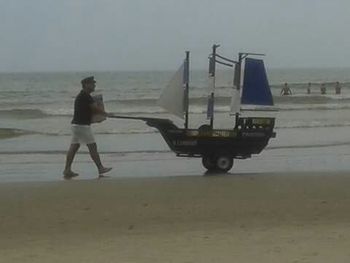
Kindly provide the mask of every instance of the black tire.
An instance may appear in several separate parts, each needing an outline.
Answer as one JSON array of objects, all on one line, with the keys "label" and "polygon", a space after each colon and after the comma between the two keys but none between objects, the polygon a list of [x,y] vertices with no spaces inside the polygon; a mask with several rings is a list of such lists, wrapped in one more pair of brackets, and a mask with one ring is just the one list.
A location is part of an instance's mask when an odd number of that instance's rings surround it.
[{"label": "black tire", "polygon": [[215,161],[215,165],[217,170],[221,172],[225,172],[225,173],[229,171],[233,166],[233,160],[232,156],[225,154],[220,154],[222,155],[218,155]]},{"label": "black tire", "polygon": [[211,133],[212,129],[210,125],[204,124],[205,125],[201,125],[198,129],[199,134],[203,136],[203,135],[206,136]]},{"label": "black tire", "polygon": [[202,163],[205,168],[209,171],[212,171],[216,169],[216,160],[211,156],[210,156],[207,155],[202,157]]},{"label": "black tire", "polygon": [[198,128],[199,133],[200,132],[207,132],[212,130],[211,126],[206,124],[204,124],[202,125]]}]

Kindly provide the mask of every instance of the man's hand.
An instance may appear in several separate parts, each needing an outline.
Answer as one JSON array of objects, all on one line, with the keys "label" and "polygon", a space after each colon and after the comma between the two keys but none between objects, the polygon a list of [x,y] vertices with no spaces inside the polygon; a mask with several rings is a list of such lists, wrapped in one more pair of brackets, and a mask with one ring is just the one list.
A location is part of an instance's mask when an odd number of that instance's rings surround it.
[{"label": "man's hand", "polygon": [[97,103],[92,103],[90,106],[93,113],[94,114],[99,114],[104,115],[106,116],[107,114],[102,107],[98,106]]}]

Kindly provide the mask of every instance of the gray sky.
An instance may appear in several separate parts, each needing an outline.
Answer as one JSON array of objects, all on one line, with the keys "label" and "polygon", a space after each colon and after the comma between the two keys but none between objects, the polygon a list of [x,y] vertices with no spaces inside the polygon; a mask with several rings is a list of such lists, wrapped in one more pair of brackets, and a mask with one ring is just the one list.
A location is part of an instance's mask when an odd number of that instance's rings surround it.
[{"label": "gray sky", "polygon": [[265,59],[270,67],[350,67],[350,35],[348,29],[350,22],[350,0],[192,0],[0,0],[0,72],[25,71],[116,70],[136,70],[175,69],[183,58],[185,49],[191,51],[191,65],[195,68],[206,68],[208,55],[213,44],[221,44],[219,51],[222,55],[233,57],[240,51],[261,52],[267,55]]}]

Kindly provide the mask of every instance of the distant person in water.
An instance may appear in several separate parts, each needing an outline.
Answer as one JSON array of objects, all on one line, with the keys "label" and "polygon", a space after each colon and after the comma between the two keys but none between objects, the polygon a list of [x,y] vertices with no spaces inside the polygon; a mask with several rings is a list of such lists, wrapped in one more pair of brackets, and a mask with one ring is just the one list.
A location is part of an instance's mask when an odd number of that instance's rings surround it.
[{"label": "distant person in water", "polygon": [[91,128],[91,121],[93,114],[99,114],[107,116],[107,114],[103,108],[99,107],[90,94],[94,91],[96,86],[96,82],[93,76],[85,78],[81,81],[82,88],[80,92],[75,99],[74,106],[74,114],[72,122],[72,137],[71,144],[66,156],[66,162],[65,167],[63,174],[65,179],[70,179],[74,177],[78,176],[78,174],[72,171],[71,167],[75,156],[79,148],[81,143],[87,145],[90,155],[96,166],[97,166],[99,177],[103,177],[103,173],[104,174],[108,172],[113,168],[107,168],[102,165],[93,134]]},{"label": "distant person in water", "polygon": [[337,80],[335,88],[335,94],[341,94],[341,86],[339,82]]},{"label": "distant person in water", "polygon": [[324,83],[322,83],[320,87],[320,90],[321,94],[324,94],[322,95],[326,94],[326,87]]},{"label": "distant person in water", "polygon": [[311,94],[311,84],[309,81],[307,88],[307,94]]},{"label": "distant person in water", "polygon": [[292,95],[292,92],[287,83],[285,83],[283,88],[282,89],[280,94],[283,96],[288,95]]}]

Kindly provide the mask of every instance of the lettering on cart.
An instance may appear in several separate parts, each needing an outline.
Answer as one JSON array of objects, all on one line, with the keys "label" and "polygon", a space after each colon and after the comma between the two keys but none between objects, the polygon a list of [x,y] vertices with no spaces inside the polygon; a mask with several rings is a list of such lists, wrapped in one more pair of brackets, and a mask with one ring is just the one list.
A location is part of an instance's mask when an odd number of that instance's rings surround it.
[{"label": "lettering on cart", "polygon": [[197,140],[173,140],[173,144],[176,146],[194,146],[198,144]]},{"label": "lettering on cart", "polygon": [[265,133],[259,132],[252,132],[246,133],[248,132],[243,132],[242,135],[242,137],[257,137],[261,138],[259,137],[264,137],[265,135]]}]

